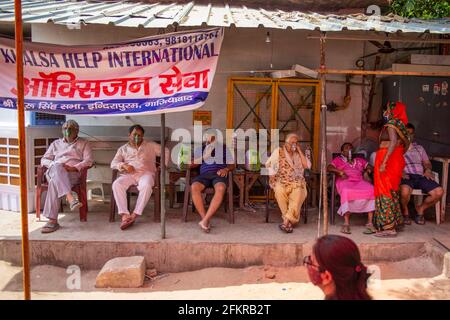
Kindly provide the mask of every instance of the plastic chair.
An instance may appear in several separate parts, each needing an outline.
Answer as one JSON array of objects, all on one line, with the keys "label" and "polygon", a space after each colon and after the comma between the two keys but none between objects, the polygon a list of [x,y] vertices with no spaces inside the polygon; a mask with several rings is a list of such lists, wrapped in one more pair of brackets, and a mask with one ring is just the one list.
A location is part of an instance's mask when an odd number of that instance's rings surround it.
[{"label": "plastic chair", "polygon": [[[228,173],[228,184],[225,196],[223,200],[223,204],[225,205],[225,211],[228,211],[229,215],[229,221],[232,225],[234,222],[234,217],[233,194],[233,180],[232,176],[233,172],[232,171]],[[192,169],[189,168],[186,170],[184,198],[183,209],[182,221],[187,222],[187,218],[188,212],[189,202],[191,194],[191,178],[194,177]],[[205,188],[203,192],[205,194],[214,194],[215,191],[213,187]],[[192,205],[194,209],[194,205],[192,204]],[[224,200],[227,199],[227,201]]]},{"label": "plastic chair", "polygon": [[[80,221],[87,222],[88,205],[87,196],[87,189],[86,184],[88,168],[85,168],[80,171],[80,182],[72,187],[72,191],[77,193],[79,201],[84,205],[79,209],[80,217]],[[47,169],[45,166],[39,166],[37,169],[36,201],[36,217],[40,222],[41,204],[41,196],[43,192],[48,190],[48,183],[46,179],[45,173]]]}]

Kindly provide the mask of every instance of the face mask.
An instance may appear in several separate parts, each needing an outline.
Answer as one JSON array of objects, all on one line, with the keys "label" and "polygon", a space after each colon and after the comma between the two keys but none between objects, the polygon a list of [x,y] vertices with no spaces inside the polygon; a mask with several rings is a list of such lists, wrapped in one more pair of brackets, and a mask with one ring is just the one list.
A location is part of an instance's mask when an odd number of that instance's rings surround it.
[{"label": "face mask", "polygon": [[314,267],[309,266],[307,267],[308,275],[310,280],[313,285],[317,286],[322,284],[322,282],[321,273],[314,268]]},{"label": "face mask", "polygon": [[67,139],[69,138],[71,134],[71,129],[69,128],[67,128],[63,130],[63,134],[66,139]]},{"label": "face mask", "polygon": [[291,145],[291,150],[295,152],[297,148],[297,146],[295,143]]}]

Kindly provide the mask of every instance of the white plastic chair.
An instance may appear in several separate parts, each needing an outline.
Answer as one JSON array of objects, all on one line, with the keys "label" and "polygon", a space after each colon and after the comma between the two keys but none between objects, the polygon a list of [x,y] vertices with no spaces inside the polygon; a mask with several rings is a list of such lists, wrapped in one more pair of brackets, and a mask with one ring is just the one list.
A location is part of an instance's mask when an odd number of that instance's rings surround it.
[{"label": "white plastic chair", "polygon": [[101,198],[104,203],[110,201],[105,198],[103,184],[111,184],[112,171],[109,165],[96,165],[90,169],[88,173],[87,180],[87,196],[88,200],[92,200],[92,190],[96,189],[100,189],[101,193]]},{"label": "white plastic chair", "polygon": [[[428,194],[426,194],[422,193],[422,190],[418,189],[414,189],[411,195],[414,196],[414,204],[419,205],[423,202],[424,196],[428,196]],[[440,213],[440,209],[441,201],[439,201],[435,204],[436,216],[436,223],[439,225],[441,223],[440,218],[441,218]],[[437,172],[432,172],[434,176],[434,181],[438,183],[439,185],[439,176]]]}]

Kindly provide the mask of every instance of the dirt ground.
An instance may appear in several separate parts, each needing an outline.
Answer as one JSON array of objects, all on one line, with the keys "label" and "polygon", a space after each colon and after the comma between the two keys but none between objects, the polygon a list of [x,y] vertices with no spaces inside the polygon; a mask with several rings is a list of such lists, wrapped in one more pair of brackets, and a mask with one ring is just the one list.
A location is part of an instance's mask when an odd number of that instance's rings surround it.
[{"label": "dirt ground", "polygon": [[[306,300],[315,299],[323,299],[323,294],[318,288],[309,283],[306,271],[304,267],[281,268],[268,266],[257,266],[241,269],[219,268],[210,268],[188,272],[165,274],[161,274],[154,280],[146,280],[142,288],[134,289],[97,289],[93,286],[99,270],[81,271],[81,289],[68,289],[66,282],[70,274],[66,273],[66,269],[45,265],[33,267],[31,274],[32,284],[32,299],[171,299],[302,299]],[[382,281],[372,281],[369,285],[370,291],[375,299],[450,299],[450,279],[443,277],[438,269],[425,257],[421,257],[392,263],[381,263],[371,266]],[[0,260],[0,299],[22,299],[22,283],[21,268]]]}]

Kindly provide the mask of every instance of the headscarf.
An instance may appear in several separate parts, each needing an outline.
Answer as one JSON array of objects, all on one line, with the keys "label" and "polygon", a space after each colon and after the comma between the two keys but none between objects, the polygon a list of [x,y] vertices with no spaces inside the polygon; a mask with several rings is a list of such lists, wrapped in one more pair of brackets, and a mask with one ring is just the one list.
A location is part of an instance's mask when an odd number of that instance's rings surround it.
[{"label": "headscarf", "polygon": [[388,120],[385,126],[394,128],[397,132],[400,137],[403,141],[405,145],[405,150],[407,150],[409,146],[410,142],[409,135],[406,129],[406,125],[408,122],[406,111],[406,105],[401,102],[389,102],[386,110],[383,114]]}]

